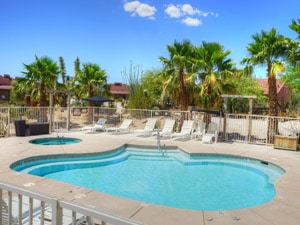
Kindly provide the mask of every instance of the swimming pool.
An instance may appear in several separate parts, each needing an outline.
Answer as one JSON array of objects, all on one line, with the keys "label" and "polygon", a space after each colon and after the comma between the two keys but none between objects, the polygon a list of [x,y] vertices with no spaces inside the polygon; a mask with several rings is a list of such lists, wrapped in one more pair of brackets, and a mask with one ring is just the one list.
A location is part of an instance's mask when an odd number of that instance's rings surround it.
[{"label": "swimming pool", "polygon": [[198,210],[226,210],[246,208],[256,206],[270,201],[275,195],[274,180],[284,174],[284,170],[273,164],[255,159],[239,157],[230,155],[210,154],[202,154],[190,155],[178,149],[170,149],[163,151],[141,148],[133,146],[128,146],[115,150],[109,151],[105,153],[60,155],[34,157],[25,159],[12,164],[11,168],[17,171],[45,177],[70,183],[102,192],[117,196],[171,207]]},{"label": "swimming pool", "polygon": [[61,137],[48,137],[44,138],[38,138],[30,140],[29,143],[33,144],[42,145],[64,145],[75,144],[81,142],[82,140],[77,138]]}]

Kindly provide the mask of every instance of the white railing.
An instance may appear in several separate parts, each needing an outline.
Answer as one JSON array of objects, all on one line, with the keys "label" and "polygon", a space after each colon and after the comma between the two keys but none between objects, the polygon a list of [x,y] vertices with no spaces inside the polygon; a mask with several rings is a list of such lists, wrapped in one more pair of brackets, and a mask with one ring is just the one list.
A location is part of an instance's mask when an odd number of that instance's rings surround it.
[{"label": "white railing", "polygon": [[[121,122],[124,118],[129,118],[133,119],[133,124],[137,124],[146,119],[154,117],[158,118],[157,126],[161,128],[166,118],[171,118],[176,120],[176,131],[178,131],[180,123],[177,119],[193,119],[189,111],[157,110],[129,109],[122,109],[99,107],[71,107],[69,111],[67,108],[58,107],[51,109],[47,107],[43,108],[35,107],[0,107],[0,136],[10,136],[15,135],[14,122],[17,120],[26,120],[26,123],[40,121],[46,119],[50,124],[50,131],[61,130],[79,130],[84,126],[92,126],[99,118],[106,117],[109,121],[106,123],[116,125]],[[217,115],[212,115],[211,121],[218,124],[219,130],[220,141],[236,141],[256,144],[272,144],[272,137],[277,134],[292,136],[300,136],[300,123],[297,118],[285,117],[272,117],[261,115],[235,114],[226,114],[224,118]],[[203,113],[198,113],[195,121],[203,118]],[[275,132],[270,132],[271,127],[275,127]]]},{"label": "white railing", "polygon": [[293,136],[299,137],[300,133],[300,121],[298,118],[284,117],[274,117],[259,115],[230,114],[226,114],[226,119],[225,132],[224,129],[224,118],[221,119],[221,127],[220,132],[226,135],[223,136],[224,140],[235,141],[257,144],[273,144],[270,141],[274,135]]},{"label": "white railing", "polygon": [[122,218],[108,213],[102,212],[89,206],[72,203],[62,199],[58,199],[53,196],[49,196],[45,195],[4,183],[0,183],[0,225],[34,225],[38,224],[43,225],[71,225],[86,224],[90,225],[99,224],[103,225],[107,224],[118,225],[142,225],[142,223],[125,218]]},{"label": "white railing", "polygon": [[[106,123],[117,125],[123,118],[128,117],[132,118],[134,120],[141,120],[154,117],[161,118],[178,118],[181,113],[183,114],[185,119],[187,119],[189,112],[187,111],[152,110],[136,109],[123,109],[118,111],[116,108],[94,107],[72,107],[69,109],[61,107],[56,107],[52,109],[47,107],[42,108],[38,107],[0,107],[0,135],[5,136],[10,136],[15,135],[14,122],[17,120],[24,120],[28,123],[35,122],[42,122],[46,121],[49,122],[50,131],[61,130],[80,130],[84,126],[89,126],[95,123],[99,118],[106,117],[109,121]],[[4,128],[1,130],[2,123]]]}]

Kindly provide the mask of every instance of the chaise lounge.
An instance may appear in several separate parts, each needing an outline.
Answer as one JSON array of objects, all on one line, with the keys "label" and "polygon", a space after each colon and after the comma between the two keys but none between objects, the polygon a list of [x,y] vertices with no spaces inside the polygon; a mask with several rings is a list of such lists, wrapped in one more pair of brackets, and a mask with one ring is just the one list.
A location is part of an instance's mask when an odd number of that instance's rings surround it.
[{"label": "chaise lounge", "polygon": [[105,131],[105,127],[104,126],[107,120],[106,118],[100,118],[95,124],[94,126],[90,126],[84,127],[80,130],[85,131],[89,131],[93,132],[100,131]]}]

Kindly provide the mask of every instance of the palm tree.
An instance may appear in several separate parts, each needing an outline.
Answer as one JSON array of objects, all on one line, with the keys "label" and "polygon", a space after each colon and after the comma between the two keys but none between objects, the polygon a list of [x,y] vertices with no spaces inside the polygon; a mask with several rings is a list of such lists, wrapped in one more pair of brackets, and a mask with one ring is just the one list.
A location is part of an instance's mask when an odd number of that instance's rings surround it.
[{"label": "palm tree", "polygon": [[32,91],[35,89],[34,83],[27,79],[23,77],[17,77],[12,83],[13,88],[12,91],[12,96],[14,96],[17,103],[18,104],[22,105],[31,106],[36,105],[39,97],[34,94],[37,93]]},{"label": "palm tree", "polygon": [[[292,89],[292,95],[289,103],[289,107],[290,111],[297,111],[297,110],[299,103],[300,84],[299,80],[300,76],[300,42],[298,42],[294,40],[291,40],[286,44],[291,47],[289,52],[288,55],[288,65],[286,66],[285,73],[281,74],[280,78]],[[300,40],[300,19],[297,20],[299,21],[293,20],[292,21],[290,25],[289,24],[290,29],[291,29],[297,33],[297,39]]]},{"label": "palm tree", "polygon": [[[300,42],[295,41],[291,41],[287,44],[291,46],[291,50],[289,51],[288,60],[294,67],[299,67],[300,59]],[[298,34],[297,39],[300,40],[300,19],[297,20],[299,21],[292,20],[292,22],[289,27]]]},{"label": "palm tree", "polygon": [[26,90],[30,89],[31,91],[30,95],[39,100],[39,106],[48,106],[47,99],[48,94],[47,92],[54,89],[56,85],[59,72],[59,68],[57,65],[57,63],[48,57],[43,57],[39,58],[35,55],[35,62],[28,64],[24,64],[25,70],[21,72],[26,76],[24,78],[20,79],[19,88],[23,87]]},{"label": "palm tree", "polygon": [[164,93],[167,93],[168,86],[172,85],[172,89],[178,90],[177,95],[180,107],[183,110],[187,110],[188,106],[190,102],[188,90],[188,83],[192,81],[193,73],[192,69],[194,64],[192,59],[193,57],[193,46],[188,40],[184,40],[182,43],[175,41],[173,45],[167,45],[167,49],[169,53],[169,59],[162,57],[158,58],[164,65],[162,76],[165,80],[164,85]]},{"label": "palm tree", "polygon": [[283,61],[287,56],[288,53],[286,44],[288,39],[281,35],[277,33],[276,29],[272,28],[269,32],[263,31],[252,36],[254,42],[250,43],[247,50],[250,55],[250,57],[242,60],[242,64],[243,63],[251,64],[253,66],[262,65],[267,67],[268,89],[269,97],[269,116],[278,116],[277,99],[276,74],[283,69]]},{"label": "palm tree", "polygon": [[[242,63],[246,63],[253,66],[260,65],[266,66],[267,70],[269,102],[269,116],[275,117],[278,116],[277,90],[276,83],[276,74],[282,70],[283,70],[284,61],[288,55],[289,46],[287,44],[290,40],[277,33],[276,29],[272,28],[269,32],[263,31],[252,36],[253,42],[248,45],[247,50],[250,56],[250,57],[242,60]],[[278,133],[278,120],[269,120],[268,135],[268,142],[273,143],[274,139],[274,135]]]},{"label": "palm tree", "polygon": [[20,91],[27,94],[27,101],[32,105],[34,101],[38,102],[39,106],[41,107],[39,116],[38,121],[43,122],[47,122],[47,109],[42,107],[48,106],[47,98],[49,90],[53,90],[56,88],[57,80],[59,72],[59,69],[57,65],[53,60],[48,57],[43,57],[39,58],[35,55],[35,62],[28,64],[24,64],[24,71],[21,72],[26,76],[18,79],[15,88],[17,89],[14,91]]},{"label": "palm tree", "polygon": [[[221,93],[227,92],[234,90],[233,85],[230,85],[231,81],[228,77],[233,75],[232,69],[233,67],[232,60],[227,58],[231,51],[223,51],[223,46],[216,42],[202,42],[202,45],[198,47],[195,47],[195,60],[197,67],[197,73],[199,82],[198,87],[198,91],[197,102],[201,104],[203,108],[210,109],[216,109],[221,107]],[[211,114],[205,112],[203,120],[206,124],[206,130],[211,120]]]},{"label": "palm tree", "polygon": [[[76,75],[75,79],[78,83],[77,84],[77,91],[78,96],[81,96],[81,98],[87,97],[91,97],[96,95],[97,91],[100,92],[97,94],[103,93],[107,96],[108,90],[107,80],[106,71],[101,69],[99,65],[90,63],[86,63],[88,64],[83,64],[83,68],[80,70],[75,72],[78,74]],[[93,103],[89,103],[90,107]]]},{"label": "palm tree", "polygon": [[232,51],[224,51],[223,46],[218,43],[214,42],[202,42],[201,46],[195,48],[195,58],[197,66],[198,76],[199,82],[199,100],[205,108],[212,109],[219,108],[220,106],[221,93],[232,91],[234,90],[234,86],[231,83],[229,78],[230,78],[234,75],[233,70],[233,65],[232,60],[227,57]]},{"label": "palm tree", "polygon": [[300,19],[297,20],[299,21],[293,20],[292,20],[291,24],[289,26],[291,29],[295,31],[298,35],[297,39],[298,38],[300,41]]}]

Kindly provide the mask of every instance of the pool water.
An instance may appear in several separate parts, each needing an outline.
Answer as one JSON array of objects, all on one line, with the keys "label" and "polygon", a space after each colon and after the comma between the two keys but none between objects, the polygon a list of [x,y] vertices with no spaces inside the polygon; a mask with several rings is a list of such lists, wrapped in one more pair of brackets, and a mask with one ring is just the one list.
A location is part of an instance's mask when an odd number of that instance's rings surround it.
[{"label": "pool water", "polygon": [[77,138],[59,137],[48,137],[44,138],[40,138],[34,139],[29,141],[29,143],[40,145],[64,145],[75,144],[81,142],[82,140]]},{"label": "pool water", "polygon": [[12,168],[18,171],[45,177],[70,183],[102,192],[117,196],[171,207],[198,210],[228,210],[252,207],[268,202],[275,196],[274,180],[284,173],[282,169],[272,164],[253,159],[225,155],[209,154],[202,154],[191,156],[179,150],[168,150],[164,152],[149,149],[145,150],[131,147],[95,157],[75,157],[58,160],[56,156],[54,161],[48,159],[30,160],[26,163],[16,163]]}]

